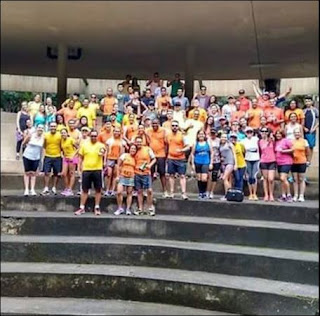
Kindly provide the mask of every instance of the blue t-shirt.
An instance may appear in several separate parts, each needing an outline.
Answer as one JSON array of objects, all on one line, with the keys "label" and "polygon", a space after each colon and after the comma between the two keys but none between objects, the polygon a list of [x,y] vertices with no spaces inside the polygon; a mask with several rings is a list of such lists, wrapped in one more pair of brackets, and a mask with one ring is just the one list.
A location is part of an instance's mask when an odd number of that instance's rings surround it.
[{"label": "blue t-shirt", "polygon": [[198,142],[196,142],[195,147],[194,158],[194,162],[197,164],[203,164],[207,165],[210,164],[210,147],[208,143],[208,142],[201,144]]}]

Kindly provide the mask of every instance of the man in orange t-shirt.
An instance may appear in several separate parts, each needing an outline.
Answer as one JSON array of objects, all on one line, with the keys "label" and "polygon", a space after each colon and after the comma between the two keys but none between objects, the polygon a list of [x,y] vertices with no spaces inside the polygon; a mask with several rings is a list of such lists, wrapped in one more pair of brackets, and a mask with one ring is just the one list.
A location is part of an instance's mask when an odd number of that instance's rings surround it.
[{"label": "man in orange t-shirt", "polygon": [[75,101],[71,100],[66,103],[66,107],[61,108],[57,113],[57,114],[61,114],[63,116],[65,125],[69,125],[68,124],[71,119],[75,119],[73,120],[77,121],[77,111],[74,107],[74,102]]},{"label": "man in orange t-shirt", "polygon": [[248,111],[251,107],[251,102],[245,95],[245,91],[244,89],[240,89],[239,92],[239,96],[238,101],[240,101],[240,105],[239,110],[244,112]]},{"label": "man in orange t-shirt", "polygon": [[231,123],[235,121],[239,121],[242,117],[245,117],[246,113],[240,109],[241,103],[240,101],[236,101],[235,104],[235,105],[237,109],[237,111],[231,113]]},{"label": "man in orange t-shirt", "polygon": [[187,201],[188,197],[186,194],[186,176],[185,178],[187,162],[185,154],[190,148],[187,141],[183,135],[179,130],[179,125],[178,121],[173,120],[171,124],[172,128],[171,133],[167,135],[166,141],[168,145],[168,156],[167,165],[168,169],[167,171],[170,177],[169,180],[170,190],[169,197],[173,197],[174,193],[174,189],[175,175],[179,173],[180,179],[180,183],[182,194],[182,198]]},{"label": "man in orange t-shirt", "polygon": [[110,116],[113,111],[114,107],[117,102],[117,100],[114,96],[113,94],[113,90],[110,88],[108,88],[107,91],[106,95],[101,101],[100,108],[103,113],[103,123],[105,123],[108,119],[109,121]]},{"label": "man in orange t-shirt", "polygon": [[111,138],[113,135],[113,130],[112,125],[110,121],[107,121],[102,127],[98,136],[97,140],[102,143],[105,144],[106,144],[107,140]]},{"label": "man in orange t-shirt", "polygon": [[192,101],[192,105],[193,109],[188,113],[188,119],[194,119],[194,113],[196,110],[199,111],[199,119],[202,123],[206,124],[205,123],[207,119],[207,115],[208,117],[206,110],[202,108],[200,108],[200,102],[196,99]]},{"label": "man in orange t-shirt", "polygon": [[248,126],[254,129],[255,130],[259,129],[261,124],[261,118],[264,114],[264,113],[262,109],[258,107],[258,102],[256,98],[252,99],[252,106],[246,113],[247,123],[248,121]]},{"label": "man in orange t-shirt", "polygon": [[150,146],[154,153],[156,158],[156,164],[152,167],[151,172],[152,177],[154,176],[156,169],[159,174],[163,192],[163,196],[166,198],[168,197],[165,174],[166,170],[166,158],[167,148],[166,137],[167,133],[165,127],[160,127],[160,123],[158,119],[154,119],[152,122],[152,127],[146,130],[146,132],[149,137],[150,141]]},{"label": "man in orange t-shirt", "polygon": [[269,107],[265,109],[264,114],[267,120],[267,127],[270,128],[273,133],[277,130],[279,129],[283,129],[284,118],[284,114],[283,110],[275,106],[275,100],[273,99],[271,100],[270,101],[270,105]]}]

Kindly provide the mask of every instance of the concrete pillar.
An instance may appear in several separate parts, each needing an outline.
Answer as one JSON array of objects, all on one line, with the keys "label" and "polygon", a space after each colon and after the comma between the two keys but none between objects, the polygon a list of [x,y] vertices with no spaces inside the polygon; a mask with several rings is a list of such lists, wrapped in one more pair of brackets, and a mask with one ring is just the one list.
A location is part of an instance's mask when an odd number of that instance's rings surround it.
[{"label": "concrete pillar", "polygon": [[61,104],[65,101],[67,94],[67,48],[65,44],[63,43],[59,43],[58,48],[57,70],[57,92],[58,108],[60,108]]},{"label": "concrete pillar", "polygon": [[194,81],[193,83],[194,77],[194,72],[195,52],[195,48],[193,45],[189,45],[186,50],[186,58],[185,77],[185,96],[189,98],[191,100],[194,94]]}]

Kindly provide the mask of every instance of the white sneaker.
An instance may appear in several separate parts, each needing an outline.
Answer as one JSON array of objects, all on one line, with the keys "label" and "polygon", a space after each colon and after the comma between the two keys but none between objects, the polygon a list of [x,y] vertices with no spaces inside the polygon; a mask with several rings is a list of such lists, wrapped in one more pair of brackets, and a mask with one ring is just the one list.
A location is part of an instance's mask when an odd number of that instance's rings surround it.
[{"label": "white sneaker", "polygon": [[304,202],[305,200],[303,195],[300,195],[299,199],[297,200],[300,202]]},{"label": "white sneaker", "polygon": [[57,195],[57,191],[55,187],[52,187],[52,190],[51,190],[54,195]]},{"label": "white sneaker", "polygon": [[124,213],[124,209],[122,208],[118,208],[114,213],[114,215],[120,215]]},{"label": "white sneaker", "polygon": [[50,193],[48,188],[44,188],[44,189],[41,193],[41,195],[48,195]]},{"label": "white sneaker", "polygon": [[155,207],[153,206],[149,208],[149,215],[151,216],[155,216],[156,212],[155,214]]},{"label": "white sneaker", "polygon": [[31,191],[30,192],[31,196],[37,196],[37,193],[33,190]]},{"label": "white sneaker", "polygon": [[212,193],[209,194],[209,199],[213,199],[214,198],[214,194]]},{"label": "white sneaker", "polygon": [[297,202],[298,198],[297,194],[296,196],[295,194],[292,200],[293,202]]},{"label": "white sneaker", "polygon": [[132,214],[131,210],[127,208],[126,211],[126,215],[132,215]]},{"label": "white sneaker", "polygon": [[24,196],[29,196],[29,190],[25,190],[24,192]]},{"label": "white sneaker", "polygon": [[166,190],[163,194],[163,198],[169,198],[168,192]]}]

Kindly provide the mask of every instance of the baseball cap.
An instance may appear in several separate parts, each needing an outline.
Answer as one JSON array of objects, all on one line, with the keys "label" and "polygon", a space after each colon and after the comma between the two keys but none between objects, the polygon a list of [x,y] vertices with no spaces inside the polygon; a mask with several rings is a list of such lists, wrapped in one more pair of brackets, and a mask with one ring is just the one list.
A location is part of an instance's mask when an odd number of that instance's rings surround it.
[{"label": "baseball cap", "polygon": [[81,131],[88,131],[89,133],[90,129],[87,127],[85,126],[81,128]]},{"label": "baseball cap", "polygon": [[210,131],[212,133],[217,133],[217,130],[215,128],[211,128]]},{"label": "baseball cap", "polygon": [[230,99],[234,99],[236,98],[232,95],[230,95],[226,98],[229,100]]},{"label": "baseball cap", "polygon": [[253,128],[249,127],[246,127],[245,131],[247,132],[248,131],[253,131]]},{"label": "baseball cap", "polygon": [[268,91],[264,91],[263,94],[265,95],[269,95],[269,92]]},{"label": "baseball cap", "polygon": [[176,102],[175,101],[174,106],[181,106],[181,103],[180,102]]},{"label": "baseball cap", "polygon": [[227,119],[223,116],[220,116],[219,118],[219,122],[221,120],[225,120]]},{"label": "baseball cap", "polygon": [[244,89],[240,89],[238,93],[241,94],[245,94],[245,90]]},{"label": "baseball cap", "polygon": [[304,97],[304,100],[313,100],[312,96],[310,95],[308,95]]},{"label": "baseball cap", "polygon": [[238,137],[236,133],[230,133],[230,137],[234,137],[237,138]]}]

